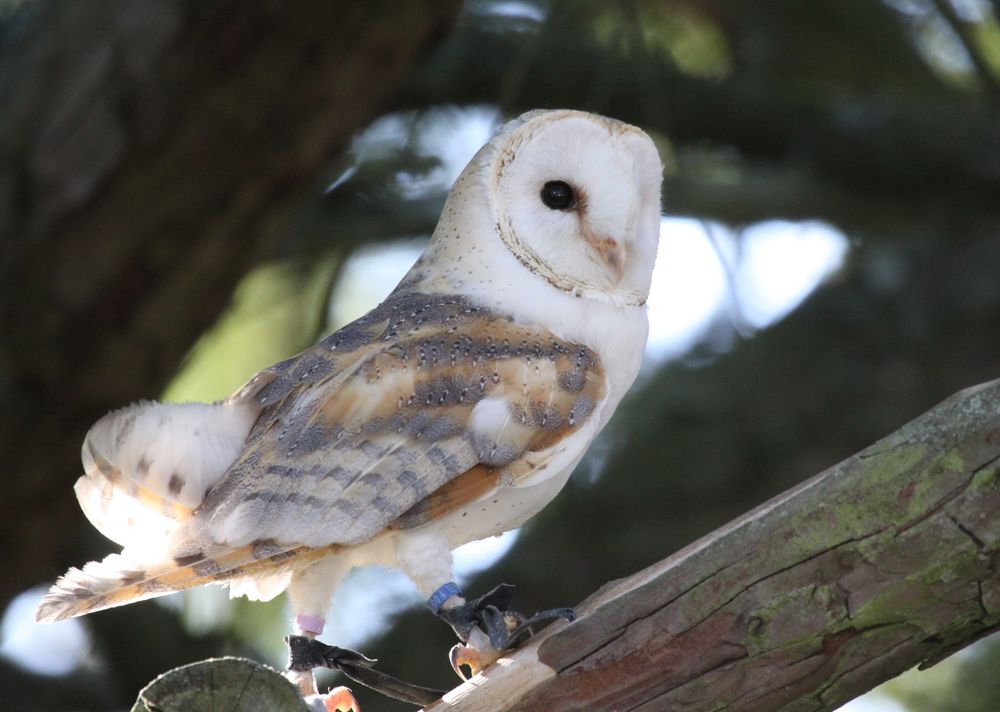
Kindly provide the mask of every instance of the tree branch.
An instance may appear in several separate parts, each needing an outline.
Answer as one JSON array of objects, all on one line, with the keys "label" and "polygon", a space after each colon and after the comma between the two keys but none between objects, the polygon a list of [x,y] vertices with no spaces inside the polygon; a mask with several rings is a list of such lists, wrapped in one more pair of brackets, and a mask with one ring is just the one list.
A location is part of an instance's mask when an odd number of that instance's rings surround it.
[{"label": "tree branch", "polygon": [[532,709],[671,710],[831,710],[916,664],[930,665],[1000,626],[1000,485],[1000,384],[999,380],[962,392],[862,452],[785,493],[676,554],[624,580],[608,584],[581,605],[577,623],[552,626],[528,646],[447,695],[426,712]]}]

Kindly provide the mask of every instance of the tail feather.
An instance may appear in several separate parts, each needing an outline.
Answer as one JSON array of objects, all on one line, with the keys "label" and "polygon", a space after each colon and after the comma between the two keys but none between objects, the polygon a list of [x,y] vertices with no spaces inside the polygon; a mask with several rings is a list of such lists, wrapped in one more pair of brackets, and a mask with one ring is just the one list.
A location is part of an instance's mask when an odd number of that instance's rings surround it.
[{"label": "tail feather", "polygon": [[81,451],[85,475],[78,480],[75,488],[81,507],[92,524],[106,536],[122,545],[146,549],[145,559],[162,558],[169,542],[177,539],[182,525],[204,498],[206,492],[218,482],[242,448],[258,412],[252,402],[212,404],[162,404],[145,401],[108,414],[96,423],[87,434]]},{"label": "tail feather", "polygon": [[[209,583],[223,583],[245,576],[268,579],[267,592],[283,588],[281,574],[331,551],[293,548],[260,541],[235,549],[217,545],[200,549],[188,540],[187,523],[209,490],[221,479],[243,447],[259,412],[254,399],[243,397],[215,404],[166,404],[144,401],[106,415],[89,430],[81,450],[85,474],[74,487],[85,515],[98,530],[124,547],[123,552],[69,571],[55,583],[38,608],[35,618],[40,622],[52,622]],[[178,557],[175,552],[197,552]]]},{"label": "tail feather", "polygon": [[244,577],[274,577],[285,571],[292,571],[339,550],[336,546],[313,549],[305,547],[288,548],[269,542],[256,542],[237,549],[221,550],[210,556],[198,553],[151,567],[142,566],[124,554],[111,554],[100,562],[90,562],[81,569],[72,568],[54,584],[37,609],[36,620],[41,623],[50,623],[211,583],[223,583]]}]

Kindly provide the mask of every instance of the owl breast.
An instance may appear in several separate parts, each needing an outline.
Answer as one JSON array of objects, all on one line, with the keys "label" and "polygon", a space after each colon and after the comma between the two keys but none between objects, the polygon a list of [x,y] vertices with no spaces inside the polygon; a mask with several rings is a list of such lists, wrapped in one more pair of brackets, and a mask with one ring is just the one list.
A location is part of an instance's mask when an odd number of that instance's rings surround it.
[{"label": "owl breast", "polygon": [[427,525],[443,532],[452,548],[468,542],[495,536],[519,527],[545,507],[561,490],[580,461],[593,438],[601,413],[595,413],[595,418],[577,432],[549,450],[535,453],[511,468],[514,472],[501,472],[498,478],[499,484],[478,498]]}]

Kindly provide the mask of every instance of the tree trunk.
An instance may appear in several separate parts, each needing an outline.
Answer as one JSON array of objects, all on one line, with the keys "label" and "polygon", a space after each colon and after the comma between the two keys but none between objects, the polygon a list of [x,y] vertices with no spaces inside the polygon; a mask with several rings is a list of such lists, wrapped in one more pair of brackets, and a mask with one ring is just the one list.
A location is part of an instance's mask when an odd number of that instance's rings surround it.
[{"label": "tree trunk", "polygon": [[263,710],[275,712],[309,712],[298,689],[275,671],[254,661],[238,658],[217,658],[191,664],[174,669],[154,680],[141,691],[131,712],[213,712],[218,709],[236,712]]},{"label": "tree trunk", "polygon": [[0,450],[8,469],[0,513],[0,535],[8,544],[0,600],[58,573],[83,552],[54,531],[79,518],[70,485],[79,470],[78,448],[87,427],[106,410],[159,393],[194,341],[224,308],[239,277],[265,256],[281,253],[300,197],[320,188],[318,176],[355,130],[375,114],[415,55],[449,26],[458,11],[458,1],[362,2],[319,0],[291,3],[214,0],[61,3],[38,0],[4,22],[0,43],[0,230],[4,235],[0,282]]}]

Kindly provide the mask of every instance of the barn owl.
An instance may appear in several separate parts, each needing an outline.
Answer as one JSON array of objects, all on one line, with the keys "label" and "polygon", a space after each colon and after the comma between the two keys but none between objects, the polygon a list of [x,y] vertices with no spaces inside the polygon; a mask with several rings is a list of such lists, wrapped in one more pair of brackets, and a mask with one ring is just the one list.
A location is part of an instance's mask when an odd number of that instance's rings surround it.
[{"label": "barn owl", "polygon": [[534,111],[509,122],[477,153],[453,186],[426,251],[381,306],[294,357],[263,370],[226,401],[210,404],[140,403],[108,414],[92,427],[81,449],[85,473],[74,486],[82,509],[94,526],[124,549],[60,577],[36,612],[38,621],[50,622],[210,583],[229,585],[230,593],[264,601],[288,591],[297,635],[320,635],[333,589],[354,566],[389,565],[405,571],[436,613],[452,623],[463,643],[459,652],[480,668],[498,657],[497,646],[466,614],[469,604],[452,579],[452,548],[518,527],[555,497],[638,374],[648,329],[645,307],[659,235],[661,163],[651,138],[634,126],[580,111]]}]

